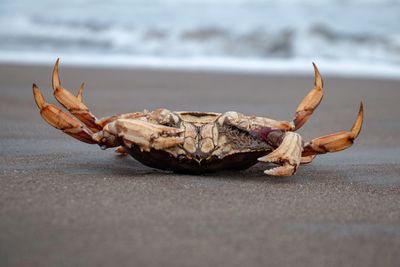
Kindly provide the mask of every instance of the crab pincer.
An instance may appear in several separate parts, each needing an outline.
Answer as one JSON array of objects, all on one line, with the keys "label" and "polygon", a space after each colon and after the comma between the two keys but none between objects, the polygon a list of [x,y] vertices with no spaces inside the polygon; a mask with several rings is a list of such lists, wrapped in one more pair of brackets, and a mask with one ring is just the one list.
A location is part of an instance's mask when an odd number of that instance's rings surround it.
[{"label": "crab pincer", "polygon": [[281,166],[264,171],[265,174],[273,176],[289,176],[293,175],[296,171],[301,162],[302,153],[303,149],[303,142],[301,137],[299,134],[291,132],[287,132],[283,134],[283,139],[279,146],[269,154],[265,156],[258,158],[259,161],[263,162],[279,164]]},{"label": "crab pincer", "polygon": [[33,93],[35,101],[37,105],[40,110],[40,113],[44,120],[52,126],[77,139],[86,143],[93,144],[97,143],[92,139],[92,132],[74,118],[61,110],[61,109],[53,105],[46,102],[39,88],[36,84],[33,84]]}]

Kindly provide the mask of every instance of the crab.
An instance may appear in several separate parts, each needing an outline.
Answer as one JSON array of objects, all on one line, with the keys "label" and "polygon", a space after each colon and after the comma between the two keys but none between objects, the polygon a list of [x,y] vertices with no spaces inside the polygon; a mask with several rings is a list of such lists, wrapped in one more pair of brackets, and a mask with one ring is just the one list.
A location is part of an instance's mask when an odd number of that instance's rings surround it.
[{"label": "crab", "polygon": [[226,169],[235,170],[241,170],[246,169],[259,162],[272,163],[279,166],[265,170],[265,174],[278,177],[294,175],[300,164],[310,163],[317,155],[343,150],[351,146],[361,131],[363,120],[363,105],[361,101],[358,114],[351,130],[330,134],[304,142],[302,138],[296,131],[305,124],[319,104],[323,96],[323,81],[317,67],[313,62],[314,72],[314,86],[300,103],[291,122],[256,116],[249,116],[233,111],[222,113],[182,111],[175,112],[162,108],[151,111],[135,112],[98,119],[92,114],[83,102],[82,98],[84,87],[83,82],[76,96],[62,86],[59,77],[59,60],[58,58],[53,69],[52,82],[53,92],[56,99],[70,114],[65,112],[56,106],[46,102],[38,86],[33,83],[33,95],[42,117],[49,124],[76,139],[89,144],[97,144],[103,149],[117,147],[116,152],[123,154],[129,154],[144,165],[154,168],[183,173],[207,173]]}]

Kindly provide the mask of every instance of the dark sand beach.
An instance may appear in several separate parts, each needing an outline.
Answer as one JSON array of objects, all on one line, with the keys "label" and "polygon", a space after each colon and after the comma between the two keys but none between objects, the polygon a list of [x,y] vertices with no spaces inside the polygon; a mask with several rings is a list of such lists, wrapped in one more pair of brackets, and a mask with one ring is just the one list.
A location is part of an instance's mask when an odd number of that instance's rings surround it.
[{"label": "dark sand beach", "polygon": [[[270,167],[260,164],[242,172],[222,172],[205,175],[179,175],[148,168],[129,157],[117,157],[112,150],[103,151],[97,146],[81,143],[50,127],[40,117],[32,96],[31,88],[33,81],[40,86],[49,102],[56,103],[50,92],[52,66],[0,65],[0,266],[400,266],[400,80],[341,78],[323,75],[325,84],[325,97],[312,118],[298,131],[307,139],[350,128],[356,116],[360,99],[365,103],[365,121],[363,131],[352,148],[338,153],[319,156],[312,164],[301,167],[294,177],[279,179],[264,176],[263,170]],[[61,77],[64,86],[75,91],[83,80],[88,84],[83,99],[97,117],[163,107],[173,110],[234,111],[285,120],[291,120],[297,105],[313,85],[311,63],[310,76],[243,74],[125,69],[97,69],[65,67],[61,63]]]}]

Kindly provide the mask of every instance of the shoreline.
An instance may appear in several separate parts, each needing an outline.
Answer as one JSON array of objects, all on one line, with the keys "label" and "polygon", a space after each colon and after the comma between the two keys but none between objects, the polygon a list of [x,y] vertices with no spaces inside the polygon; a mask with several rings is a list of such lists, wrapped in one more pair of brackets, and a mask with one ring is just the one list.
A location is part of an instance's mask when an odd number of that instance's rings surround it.
[{"label": "shoreline", "polygon": [[170,71],[188,72],[225,73],[240,74],[273,75],[308,75],[312,69],[311,63],[314,61],[321,70],[324,70],[325,75],[341,78],[380,79],[400,80],[400,65],[377,63],[372,64],[367,62],[363,63],[359,63],[342,61],[332,61],[313,59],[308,60],[302,59],[250,59],[209,57],[211,58],[166,58],[162,59],[153,57],[102,56],[56,55],[28,55],[20,54],[16,55],[0,54],[0,65],[21,66],[52,66],[57,58],[61,58],[61,63],[65,66],[73,68],[86,68],[103,69],[126,70]]}]

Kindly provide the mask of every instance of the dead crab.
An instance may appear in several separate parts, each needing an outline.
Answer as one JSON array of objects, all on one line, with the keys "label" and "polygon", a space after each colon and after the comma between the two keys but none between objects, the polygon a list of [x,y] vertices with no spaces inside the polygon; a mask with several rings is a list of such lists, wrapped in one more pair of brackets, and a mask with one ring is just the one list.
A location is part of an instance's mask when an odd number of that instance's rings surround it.
[{"label": "dead crab", "polygon": [[304,144],[301,136],[294,132],[306,122],[320,102],[323,96],[323,81],[317,68],[314,63],[315,79],[315,86],[303,100],[298,107],[292,122],[275,120],[263,117],[248,116],[232,111],[221,114],[210,112],[173,112],[163,108],[152,111],[137,112],[113,116],[98,120],[88,109],[82,101],[83,83],[76,97],[61,86],[58,69],[59,61],[58,59],[53,70],[52,84],[55,97],[74,117],[64,112],[56,106],[45,102],[44,98],[39,88],[33,83],[33,94],[41,115],[50,125],[77,139],[86,143],[100,145],[102,149],[117,147],[117,153],[128,153],[145,165],[155,168],[179,172],[202,173],[228,169],[242,170],[250,167],[259,161],[278,164],[279,166],[265,171],[266,175],[277,176],[289,176],[294,174],[300,164],[311,162],[316,155],[342,150],[351,146],[361,130],[363,119],[363,107],[361,102],[358,115],[351,130],[335,133],[314,139]]}]

